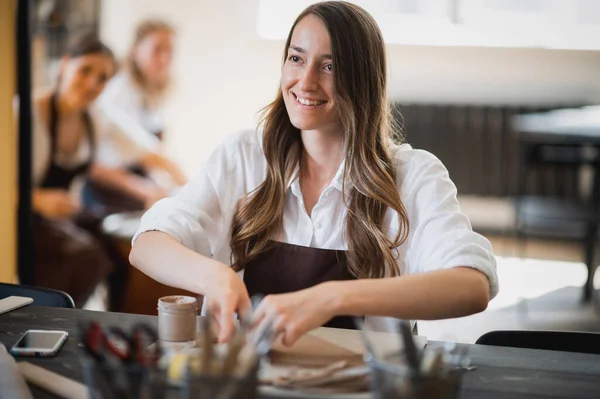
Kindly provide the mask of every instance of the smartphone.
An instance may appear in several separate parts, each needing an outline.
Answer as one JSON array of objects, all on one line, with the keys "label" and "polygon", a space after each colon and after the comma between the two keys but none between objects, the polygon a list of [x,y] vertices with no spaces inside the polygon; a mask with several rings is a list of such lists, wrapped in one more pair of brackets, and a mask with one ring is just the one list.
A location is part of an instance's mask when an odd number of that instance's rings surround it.
[{"label": "smartphone", "polygon": [[11,354],[18,356],[28,356],[43,357],[54,356],[65,342],[68,336],[67,331],[47,330],[28,330],[11,349]]}]

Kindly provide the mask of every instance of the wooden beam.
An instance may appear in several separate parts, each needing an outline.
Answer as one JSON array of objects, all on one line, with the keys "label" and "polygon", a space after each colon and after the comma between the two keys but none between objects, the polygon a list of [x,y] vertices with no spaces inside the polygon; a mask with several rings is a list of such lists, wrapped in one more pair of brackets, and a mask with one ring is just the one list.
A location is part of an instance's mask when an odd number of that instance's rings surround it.
[{"label": "wooden beam", "polygon": [[15,122],[13,116],[13,108],[12,104],[15,91],[16,76],[15,71],[15,21],[16,9],[14,0],[0,0],[0,7],[0,282],[13,282],[16,277],[16,207],[17,203],[16,144]]}]

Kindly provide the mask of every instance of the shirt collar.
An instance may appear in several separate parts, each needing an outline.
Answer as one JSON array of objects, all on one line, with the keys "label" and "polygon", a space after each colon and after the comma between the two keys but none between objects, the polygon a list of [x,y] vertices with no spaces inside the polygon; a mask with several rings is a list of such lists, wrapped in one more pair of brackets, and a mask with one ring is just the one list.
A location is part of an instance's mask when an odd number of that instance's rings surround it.
[{"label": "shirt collar", "polygon": [[346,192],[344,193],[348,195],[353,186],[349,179],[344,180],[345,170],[345,166],[346,159],[344,159],[340,165],[331,183],[331,186],[337,189],[341,192]]},{"label": "shirt collar", "polygon": [[297,164],[292,175],[292,179],[288,182],[287,189],[291,189],[292,193],[297,197],[301,196],[300,186],[299,185],[299,165]]},{"label": "shirt collar", "polygon": [[[345,158],[341,163],[335,175],[330,184],[330,187],[334,187],[336,189],[341,192],[343,191],[348,195],[353,186],[353,184],[347,179],[344,184],[345,162]],[[299,165],[297,164],[292,175],[293,177],[287,185],[287,189],[291,189],[293,194],[299,197],[301,193],[299,182]]]}]

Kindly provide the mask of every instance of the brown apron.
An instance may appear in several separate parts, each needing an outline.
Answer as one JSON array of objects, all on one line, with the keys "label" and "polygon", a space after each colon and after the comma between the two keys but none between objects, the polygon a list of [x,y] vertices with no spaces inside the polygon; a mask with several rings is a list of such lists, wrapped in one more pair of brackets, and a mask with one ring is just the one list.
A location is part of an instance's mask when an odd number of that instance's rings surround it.
[{"label": "brown apron", "polygon": [[[72,296],[77,306],[81,306],[93,291],[97,284],[106,277],[112,268],[112,264],[106,254],[102,244],[91,234],[79,226],[72,220],[49,220],[38,214],[34,214],[34,239],[35,285],[66,291]],[[83,116],[90,145],[90,158],[81,165],[71,168],[61,167],[56,161],[56,156],[58,149],[58,116],[56,95],[53,95],[50,102],[50,125],[51,151],[49,167],[40,185],[40,188],[68,190],[75,177],[87,173],[93,161],[95,149],[95,140],[92,123],[88,113],[84,112]]]},{"label": "brown apron", "polygon": [[[348,271],[346,251],[315,248],[300,246],[286,243],[276,242],[272,248],[253,259],[244,269],[244,281],[250,296],[257,294],[263,295],[288,293],[308,288],[323,282],[335,280],[350,280],[356,278]],[[325,326],[339,328],[356,329],[352,316],[338,316],[330,320]]]}]

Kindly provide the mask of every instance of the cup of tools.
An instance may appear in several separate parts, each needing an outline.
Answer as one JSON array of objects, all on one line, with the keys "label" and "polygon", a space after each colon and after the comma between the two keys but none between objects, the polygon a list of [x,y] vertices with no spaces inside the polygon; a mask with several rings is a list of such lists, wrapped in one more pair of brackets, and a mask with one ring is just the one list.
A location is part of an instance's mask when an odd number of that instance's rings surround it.
[{"label": "cup of tools", "polygon": [[251,399],[257,397],[258,373],[261,361],[269,351],[272,338],[272,325],[268,323],[264,324],[262,328],[252,330],[252,317],[249,313],[241,322],[232,339],[224,344],[217,344],[216,339],[212,326],[212,317],[209,310],[207,315],[199,320],[199,329],[196,341],[196,346],[173,358],[170,363],[168,373],[170,380],[178,383],[182,389],[182,399]]},{"label": "cup of tools", "polygon": [[466,354],[461,352],[455,344],[452,348],[436,347],[428,347],[422,350],[417,349],[411,332],[410,323],[402,321],[399,326],[400,338],[403,344],[400,353],[394,353],[384,357],[368,356],[365,360],[371,371],[370,385],[375,399],[456,399],[458,395],[464,371],[469,368],[464,365],[469,362]]},{"label": "cup of tools", "polygon": [[124,399],[132,398],[165,399],[168,390],[168,386],[164,371],[159,368],[159,360],[162,354],[160,345],[156,344],[157,336],[155,329],[150,325],[139,323],[128,329],[117,326],[102,326],[96,321],[79,324],[80,359],[90,399]]}]

